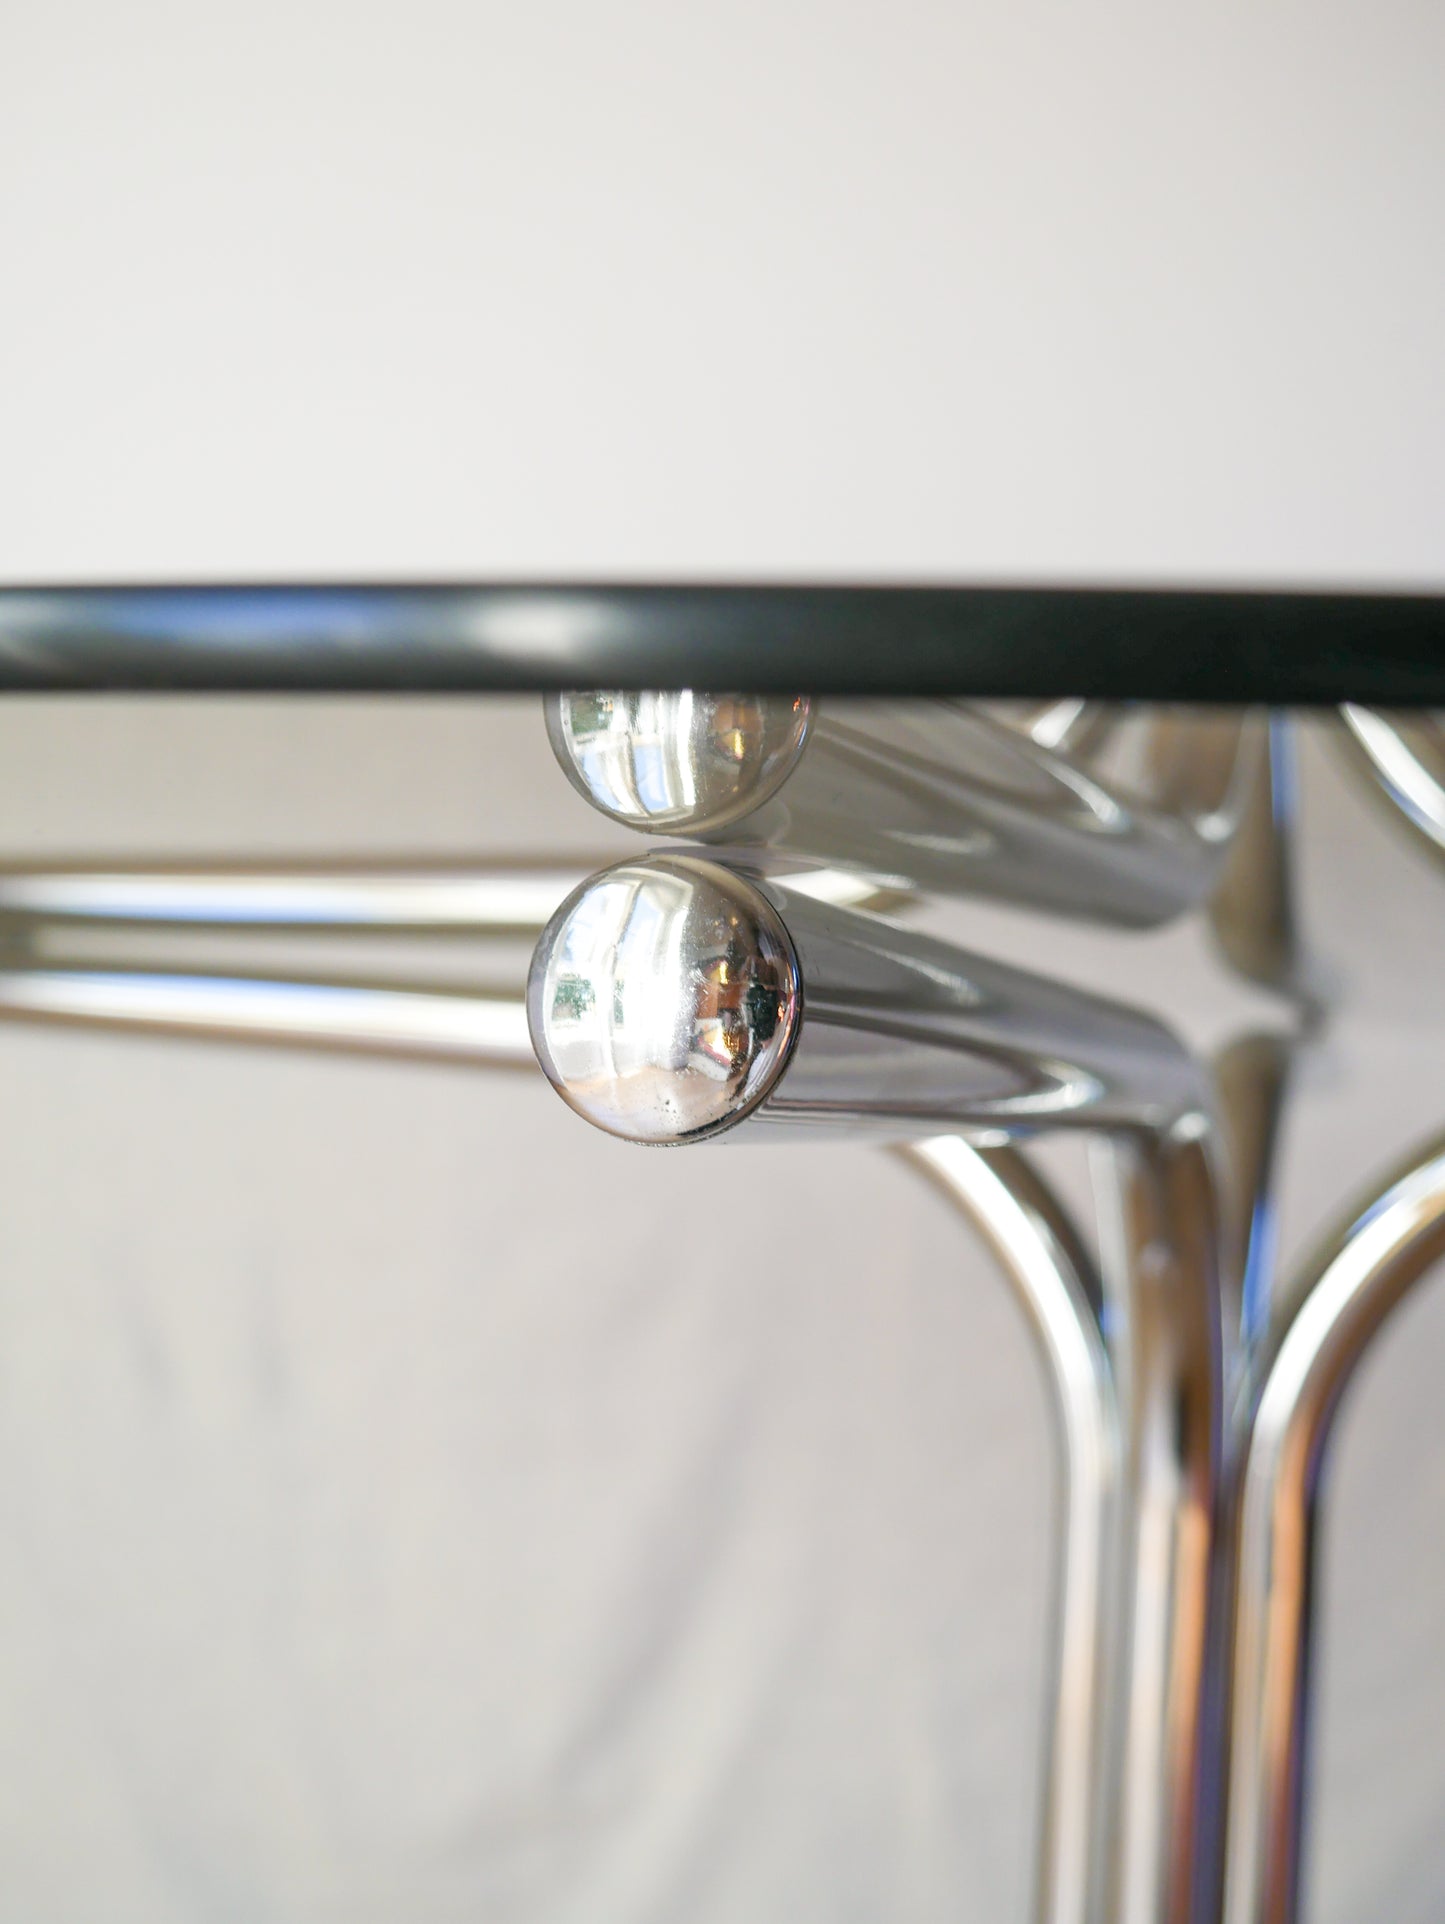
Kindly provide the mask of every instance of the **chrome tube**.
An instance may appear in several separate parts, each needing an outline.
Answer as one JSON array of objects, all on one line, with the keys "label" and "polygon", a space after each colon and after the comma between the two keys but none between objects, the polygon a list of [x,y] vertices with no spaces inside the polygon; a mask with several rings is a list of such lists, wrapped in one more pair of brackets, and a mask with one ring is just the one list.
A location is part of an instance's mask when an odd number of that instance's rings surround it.
[{"label": "chrome tube", "polygon": [[[0,921],[159,925],[215,928],[400,933],[531,933],[543,927],[561,900],[597,868],[596,856],[558,861],[498,860],[450,864],[329,862],[325,867],[217,863],[195,866],[57,864],[0,866]],[[897,905],[903,898],[856,873],[815,868],[793,876],[794,888],[817,899],[867,909]]]},{"label": "chrome tube", "polygon": [[1172,807],[1157,807],[1106,785],[1037,739],[962,702],[830,702],[801,697],[605,692],[546,697],[545,714],[551,744],[568,779],[601,813],[640,830],[740,850],[760,849],[862,871],[904,887],[973,893],[1135,928],[1163,923],[1206,898],[1214,883],[1234,825],[1239,754],[1248,731],[1241,717],[1172,723],[1173,760],[1184,784]]},{"label": "chrome tube", "polygon": [[1222,1280],[1230,1401],[1251,1401],[1257,1387],[1253,1379],[1277,1303],[1275,1171],[1282,1125],[1299,1043],[1293,1035],[1253,1031],[1234,1040],[1215,1057],[1212,1067],[1218,1131],[1224,1155]]},{"label": "chrome tube", "polygon": [[1110,1347],[1123,1432],[1125,1537],[1118,1627],[1121,1651],[1115,1689],[1117,1770],[1106,1827],[1113,1840],[1105,1914],[1117,1924],[1193,1924],[1206,1916],[1220,1841],[1215,1823],[1223,1774],[1219,1730],[1210,1712],[1221,1640],[1215,1632],[1217,1527],[1224,1455],[1225,1373],[1219,1262],[1219,1202],[1207,1138],[1193,1117],[1169,1131],[1112,1136],[1093,1145],[1103,1276],[1113,1338]]},{"label": "chrome tube", "polygon": [[[1217,1145],[1132,1137],[1095,1147],[1104,1283],[1110,1302],[1111,1355],[1127,1437],[1128,1574],[1120,1590],[1132,1620],[1121,1625],[1120,1703],[1127,1706],[1117,1808],[1122,1840],[1111,1917],[1147,1920],[1217,1918],[1224,1876],[1223,1808],[1230,1741],[1229,1688],[1235,1569],[1233,1523],[1255,1355],[1269,1328],[1274,1262],[1273,1168],[1294,1043],[1291,1036],[1255,1033],[1232,1043],[1213,1063]],[[1289,864],[1293,804],[1289,742],[1282,719],[1274,719],[1222,882],[1209,908],[1216,933],[1231,962],[1258,981],[1293,989],[1301,977]]]},{"label": "chrome tube", "polygon": [[[582,878],[581,864],[491,860],[485,863],[289,866],[211,863],[204,867],[0,866],[0,1019],[43,1021],[518,1067],[533,1066],[522,992],[385,981],[197,968],[165,952],[167,933],[194,929],[247,935],[281,932],[359,936],[514,936],[534,933]],[[84,927],[156,932],[141,960],[64,956],[66,931]],[[792,886],[825,901],[872,904],[882,899],[872,884],[843,872],[820,870],[796,877]]]},{"label": "chrome tube", "polygon": [[87,925],[119,928],[227,930],[239,937],[262,931],[422,934],[518,935],[535,931],[578,877],[578,863],[492,861],[486,864],[336,864],[327,868],[226,864],[105,869],[83,864],[0,867],[0,1020],[58,1022],[125,1030],[513,1067],[531,1063],[522,993],[411,981],[351,980],[188,967],[173,957],[79,962],[52,955],[64,931]]},{"label": "chrome tube", "polygon": [[203,866],[8,865],[0,868],[0,916],[42,921],[281,929],[327,929],[423,932],[528,932],[543,926],[562,898],[590,872],[586,859],[567,862],[488,862],[484,864],[332,864],[289,867],[214,863]]},{"label": "chrome tube", "polygon": [[1437,856],[1445,855],[1445,732],[1437,715],[1379,710],[1348,703],[1339,709],[1348,742],[1353,746],[1355,765],[1364,771],[1393,812],[1427,850]]},{"label": "chrome tube", "polygon": [[1057,1429],[1062,1525],[1056,1585],[1054,1663],[1035,1903],[1037,1924],[1109,1924],[1107,1876],[1112,1808],[1106,1789],[1113,1777],[1111,1696],[1114,1687],[1120,1497],[1119,1417],[1100,1322],[1099,1284],[1063,1209],[1017,1149],[975,1149],[959,1136],[941,1136],[904,1146],[902,1152],[973,1225],[992,1253],[1023,1309],[1045,1365]]},{"label": "chrome tube", "polygon": [[521,994],[439,990],[434,988],[123,970],[26,968],[0,968],[0,1020],[45,1021],[233,1041],[304,1046],[500,1067],[531,1068],[533,1060]]},{"label": "chrome tube", "polygon": [[1187,1119],[1203,1129],[1208,1100],[1193,1060],[1163,1026],[1130,1010],[884,922],[808,900],[782,879],[686,855],[656,854],[600,872],[563,904],[539,940],[529,976],[529,1023],[540,1063],[563,1099],[595,1125],[630,1140],[669,1145],[715,1136],[752,1117],[756,1126],[901,1138],[956,1128],[984,1129],[992,1142],[1068,1125],[1161,1131]]},{"label": "chrome tube", "polygon": [[1318,1490],[1334,1414],[1356,1366],[1391,1309],[1445,1252],[1445,1142],[1439,1137],[1387,1182],[1307,1267],[1299,1308],[1280,1338],[1255,1411],[1247,1455],[1239,1531],[1233,1667],[1232,1747],[1226,1874],[1225,1924],[1293,1924],[1299,1910],[1313,1575]]},{"label": "chrome tube", "polygon": [[1296,794],[1293,724],[1287,714],[1271,713],[1261,755],[1256,764],[1220,880],[1207,908],[1213,933],[1227,960],[1246,976],[1271,988],[1304,993],[1304,964],[1294,897],[1293,852]]}]

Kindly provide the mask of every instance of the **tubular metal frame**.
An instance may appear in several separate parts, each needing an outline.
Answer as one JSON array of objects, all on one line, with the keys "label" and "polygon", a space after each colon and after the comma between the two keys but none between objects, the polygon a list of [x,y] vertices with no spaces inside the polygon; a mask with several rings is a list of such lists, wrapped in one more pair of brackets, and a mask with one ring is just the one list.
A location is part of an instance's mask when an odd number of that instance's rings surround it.
[{"label": "tubular metal frame", "polygon": [[[1038,1896],[1040,1924],[1169,1924],[1212,1916],[1222,1876],[1225,1924],[1292,1924],[1298,1909],[1312,1567],[1322,1466],[1334,1413],[1354,1368],[1389,1311],[1445,1252],[1445,1137],[1433,1142],[1342,1230],[1270,1316],[1269,1168],[1291,1051],[1280,1036],[1247,1042],[1216,1075],[1236,1183],[1231,1210],[1218,1195],[1198,1104],[1166,1105],[1174,1129],[1113,1128],[1097,1137],[1103,1292],[1064,1212],[1018,1150],[927,1134],[903,1151],[981,1231],[1026,1311],[1046,1356],[1063,1442],[1065,1508],[1055,1689]],[[13,869],[0,872],[0,1016],[374,1051],[506,1067],[531,1066],[520,996],[389,980],[286,979],[165,969],[53,966],[33,945],[38,930],[78,925],[512,934],[537,927],[581,866],[496,865],[446,871],[395,866],[319,871]],[[1297,990],[1300,958],[1288,887],[1289,785],[1276,723],[1269,783],[1247,816],[1213,917],[1227,955],[1258,980]],[[1049,704],[1043,724],[1076,747],[1102,725],[1083,703]],[[842,873],[780,884],[812,902],[859,902],[857,880]],[[1228,1767],[1228,1817],[1223,1856],[1208,1813]]]},{"label": "tubular metal frame", "polygon": [[[1121,1449],[1112,1373],[1100,1328],[1102,1300],[1082,1245],[1059,1205],[1016,1150],[975,1150],[956,1137],[940,1137],[904,1149],[981,1229],[1024,1306],[1048,1359],[1063,1432],[1066,1520],[1059,1583],[1056,1690],[1040,1860],[1039,1917],[1046,1924],[1100,1924],[1110,1913],[1110,1836],[1119,1808],[1099,1787],[1115,1781],[1112,1679],[1119,1663],[1114,1603],[1120,1581]],[[0,1015],[242,1040],[340,1048],[503,1067],[532,1066],[519,997],[371,982],[303,981],[162,971],[14,966],[0,970]],[[214,867],[185,871],[13,870],[0,877],[0,911],[23,937],[39,924],[120,926],[388,930],[508,934],[538,916],[576,871],[474,870],[442,876],[366,869],[351,874],[230,870]]]},{"label": "tubular metal frame", "polygon": [[[1125,1352],[1111,1361],[1100,1328],[1102,1301],[1068,1221],[1016,1150],[973,1150],[956,1138],[928,1141],[910,1152],[980,1223],[1046,1347],[1065,1439],[1067,1521],[1060,1584],[1056,1699],[1040,1864],[1040,1924],[1100,1924],[1107,1917],[1182,1917],[1194,1829],[1158,1817],[1196,1803],[1203,1771],[1196,1674],[1204,1659],[1200,1590],[1209,1538],[1179,1527],[1180,1491],[1199,1485],[1201,1464],[1193,1441],[1181,1467],[1139,1441],[1152,1425],[1133,1425],[1126,1454],[1113,1381],[1122,1366],[1133,1390],[1150,1381],[1162,1408],[1183,1385],[1201,1389],[1209,1439],[1219,1395],[1208,1336],[1176,1357],[1160,1312],[1172,1290],[1157,1260],[1159,1249],[1192,1246],[1193,1270],[1179,1282],[1208,1325],[1217,1321],[1211,1191],[1199,1216],[1202,1151],[1189,1139],[1165,1154],[1137,1139],[1115,1145],[1131,1169],[1130,1192],[1147,1225],[1116,1289],[1115,1312]],[[377,982],[343,983],[33,966],[0,974],[0,1013],[346,1048],[509,1066],[526,1060],[515,999]],[[21,934],[57,925],[516,932],[565,889],[569,874],[375,871],[251,873],[212,869],[148,874],[26,870],[0,875],[0,911]],[[814,984],[812,1035],[836,995],[847,1033],[857,1014],[849,986],[857,943],[874,949],[878,936],[829,907],[849,886],[786,874],[772,891],[809,931],[805,949]],[[1127,1017],[1123,1067],[1080,1085],[1131,1091],[1105,1118],[1197,1116],[1200,1093],[1186,1062],[1158,1027]],[[1100,1006],[1040,983],[1050,1064],[1072,1046],[1098,1067]],[[957,962],[951,950],[895,930],[883,932],[901,988],[915,1000]],[[1013,973],[976,958],[963,1005],[995,1006],[1015,1023]],[[1119,1604],[1146,1574],[1175,1601],[1150,1636]],[[1126,1673],[1135,1702],[1154,1706],[1148,1721],[1117,1722]],[[1181,1234],[1171,1190],[1189,1195]],[[943,1005],[918,1017],[925,1032],[944,1014]],[[1213,1443],[1205,1444],[1204,1489],[1211,1485]],[[823,1107],[839,1108],[825,1067]]]}]

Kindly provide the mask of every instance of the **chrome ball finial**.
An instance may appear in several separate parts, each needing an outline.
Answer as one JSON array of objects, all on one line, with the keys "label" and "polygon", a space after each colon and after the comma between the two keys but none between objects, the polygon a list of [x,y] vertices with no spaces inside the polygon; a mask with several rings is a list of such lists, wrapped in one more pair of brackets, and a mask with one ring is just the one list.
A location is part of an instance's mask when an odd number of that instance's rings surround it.
[{"label": "chrome ball finial", "polygon": [[576,788],[600,811],[625,824],[651,832],[697,835],[723,828],[767,802],[787,779],[804,749],[812,711],[807,697],[696,693],[692,691],[639,693],[602,691],[548,696],[545,706],[547,732],[560,764]]},{"label": "chrome ball finial", "polygon": [[541,1066],[566,1103],[597,1126],[624,1139],[658,1145],[694,1141],[724,1130],[754,1110],[779,1080],[795,1041],[801,1013],[800,976],[791,939],[773,907],[755,888],[730,872],[695,858],[659,855],[603,870],[564,901],[540,938],[530,970],[527,1001],[531,1040]]}]

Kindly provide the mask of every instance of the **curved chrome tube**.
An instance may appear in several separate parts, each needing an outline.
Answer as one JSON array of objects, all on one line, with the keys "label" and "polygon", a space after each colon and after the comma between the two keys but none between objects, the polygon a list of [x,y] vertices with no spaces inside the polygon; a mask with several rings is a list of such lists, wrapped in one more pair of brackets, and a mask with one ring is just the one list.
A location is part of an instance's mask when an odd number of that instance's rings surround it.
[{"label": "curved chrome tube", "polygon": [[1435,714],[1379,710],[1347,703],[1339,709],[1347,740],[1354,750],[1353,760],[1371,779],[1380,795],[1390,804],[1397,820],[1403,822],[1433,855],[1445,855],[1445,731]]},{"label": "curved chrome tube", "polygon": [[1281,1337],[1259,1397],[1248,1446],[1239,1529],[1233,1667],[1232,1750],[1226,1873],[1225,1924],[1293,1924],[1299,1904],[1301,1831],[1316,1500],[1332,1419],[1354,1369],[1387,1314],[1445,1251],[1445,1137],[1440,1137],[1389,1180],[1309,1266],[1299,1308]]},{"label": "curved chrome tube", "polygon": [[974,1149],[959,1136],[940,1136],[902,1147],[902,1153],[969,1219],[989,1247],[1027,1316],[1047,1370],[1058,1429],[1063,1522],[1056,1604],[1055,1664],[1035,1907],[1038,1924],[1107,1924],[1106,1880],[1109,1804],[1099,1792],[1112,1776],[1110,1704],[1113,1680],[1120,1466],[1119,1418],[1101,1329],[1098,1285],[1064,1210],[1016,1149]]},{"label": "curved chrome tube", "polygon": [[529,980],[529,1020],[539,1061],[565,1101],[595,1125],[634,1141],[671,1145],[718,1134],[755,1115],[757,1125],[906,1137],[952,1128],[986,1129],[994,1142],[1064,1125],[1163,1131],[1182,1118],[1202,1118],[1208,1104],[1195,1063],[1164,1027],[1143,1015],[885,922],[808,900],[781,878],[680,854],[653,855],[603,871],[563,903],[538,942]]},{"label": "curved chrome tube", "polygon": [[[584,797],[609,817],[641,830],[739,850],[763,849],[885,877],[896,886],[978,894],[1126,926],[1156,926],[1202,901],[1212,888],[1234,825],[1241,749],[1252,731],[1242,716],[1170,723],[1168,766],[1178,790],[1162,808],[1107,786],[1027,731],[995,720],[967,703],[833,702],[797,697],[605,692],[548,697],[544,708],[549,736],[563,770]],[[1060,740],[1078,718],[1065,703]]]}]

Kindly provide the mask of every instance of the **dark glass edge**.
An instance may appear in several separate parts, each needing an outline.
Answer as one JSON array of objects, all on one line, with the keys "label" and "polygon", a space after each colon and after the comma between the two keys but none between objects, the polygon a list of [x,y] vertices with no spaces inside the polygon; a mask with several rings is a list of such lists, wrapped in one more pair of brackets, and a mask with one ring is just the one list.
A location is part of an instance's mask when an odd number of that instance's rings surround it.
[{"label": "dark glass edge", "polygon": [[728,687],[764,692],[1236,702],[1445,706],[1445,594],[1136,587],[371,582],[367,584],[154,584],[0,587],[0,692],[483,693],[581,687]]}]

